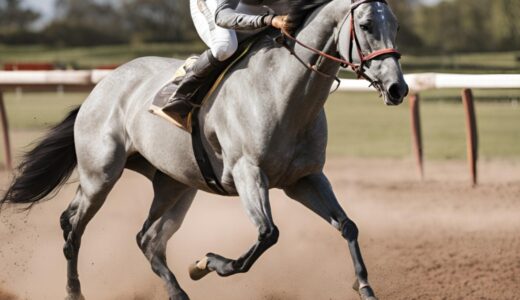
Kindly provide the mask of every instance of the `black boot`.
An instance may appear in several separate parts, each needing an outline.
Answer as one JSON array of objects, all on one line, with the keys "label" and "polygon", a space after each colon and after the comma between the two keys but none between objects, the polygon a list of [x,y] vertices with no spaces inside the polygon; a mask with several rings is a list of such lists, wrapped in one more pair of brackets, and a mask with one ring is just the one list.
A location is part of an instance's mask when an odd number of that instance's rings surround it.
[{"label": "black boot", "polygon": [[223,63],[214,58],[210,50],[206,50],[197,60],[189,70],[179,85],[178,89],[170,98],[167,103],[162,109],[162,111],[172,118],[177,123],[176,125],[189,131],[189,124],[187,124],[189,114],[193,109],[195,105],[200,105],[200,100],[192,98],[196,93],[203,82],[210,76],[220,69]]}]

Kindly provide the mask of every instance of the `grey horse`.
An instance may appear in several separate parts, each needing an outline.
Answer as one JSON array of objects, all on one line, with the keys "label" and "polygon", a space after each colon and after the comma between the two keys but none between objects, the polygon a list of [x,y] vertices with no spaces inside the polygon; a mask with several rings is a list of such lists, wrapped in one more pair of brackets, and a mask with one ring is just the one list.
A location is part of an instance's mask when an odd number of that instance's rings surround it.
[{"label": "grey horse", "polygon": [[[293,54],[267,37],[256,44],[248,55],[232,68],[216,91],[201,109],[198,118],[202,132],[202,139],[213,167],[224,189],[231,195],[239,195],[246,212],[258,230],[258,238],[252,247],[236,260],[209,253],[192,268],[192,275],[198,278],[212,271],[223,277],[248,271],[259,257],[278,240],[279,232],[273,220],[269,200],[269,189],[282,188],[289,197],[303,204],[337,229],[346,240],[352,258],[357,279],[355,286],[362,299],[376,299],[368,280],[358,241],[358,229],[339,204],[323,171],[327,141],[327,126],[324,105],[340,67],[338,62],[320,58],[300,45],[295,45]],[[147,111],[154,93],[167,83],[173,70],[181,66],[182,61],[168,58],[145,57],[134,60],[118,68],[98,84],[83,104],[52,130],[32,151],[28,152],[18,168],[18,173],[1,202],[34,204],[61,186],[76,168],[79,178],[79,186],[75,197],[60,218],[65,240],[64,251],[68,264],[67,299],[83,299],[77,267],[81,238],[88,223],[98,211],[125,168],[137,171],[152,181],[154,196],[149,215],[137,237],[137,244],[151,264],[152,269],[165,283],[170,299],[177,300],[189,299],[166,264],[167,241],[179,228],[198,190],[211,192],[200,172],[192,150],[191,135]],[[394,47],[398,26],[396,18],[384,1],[323,0],[307,13],[303,26],[295,35],[300,42],[334,56],[359,62],[363,54]],[[363,64],[363,71],[381,91],[386,104],[399,105],[408,92],[397,57],[393,55],[380,55]],[[355,26],[360,51],[356,51],[349,36],[350,26]],[[298,57],[304,62],[315,64],[314,69],[302,64]],[[357,6],[350,23],[351,5]]]}]

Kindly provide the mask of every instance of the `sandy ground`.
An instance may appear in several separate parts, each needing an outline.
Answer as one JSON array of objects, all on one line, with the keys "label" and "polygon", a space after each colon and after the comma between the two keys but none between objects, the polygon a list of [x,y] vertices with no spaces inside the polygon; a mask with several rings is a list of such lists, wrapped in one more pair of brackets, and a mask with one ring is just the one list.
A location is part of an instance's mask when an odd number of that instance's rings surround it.
[{"label": "sandy ground", "polygon": [[[520,299],[520,162],[481,161],[481,185],[475,188],[470,187],[465,162],[429,162],[426,166],[427,181],[421,183],[417,178],[414,162],[406,160],[366,160],[331,158],[326,170],[344,207],[361,230],[360,241],[372,284],[381,299]],[[236,198],[223,198],[200,193],[194,203],[181,230],[172,238],[168,252],[168,259],[181,284],[194,300],[228,299],[306,300],[359,299],[350,287],[354,280],[352,264],[345,243],[338,232],[298,204],[291,201],[281,191],[272,191],[271,196],[275,221],[281,230],[280,242],[265,254],[249,273],[223,279],[213,274],[198,282],[190,281],[187,271],[188,265],[210,251],[236,258],[254,242],[257,235]],[[80,261],[80,274],[86,299],[167,299],[161,281],[157,279],[135,244],[135,236],[146,216],[152,197],[150,184],[138,174],[127,172],[110,195],[106,204],[87,229],[82,246]],[[30,213],[15,214],[9,211],[2,213],[0,227],[0,291],[0,299],[63,299],[65,295],[65,262],[58,219],[74,192],[76,184],[72,183],[65,187],[55,199],[35,207]],[[2,172],[2,187],[6,184],[8,175]]]}]

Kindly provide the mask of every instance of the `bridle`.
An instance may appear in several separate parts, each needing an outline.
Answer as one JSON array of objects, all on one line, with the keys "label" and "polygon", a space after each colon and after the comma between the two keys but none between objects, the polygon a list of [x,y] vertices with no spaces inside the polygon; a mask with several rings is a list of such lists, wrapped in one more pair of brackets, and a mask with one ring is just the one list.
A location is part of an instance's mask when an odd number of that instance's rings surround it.
[{"label": "bridle", "polygon": [[[379,2],[388,5],[387,0],[359,0],[352,3],[349,14],[346,16],[346,20],[350,16],[351,21],[350,24],[349,51],[349,62],[343,66],[350,66],[359,76],[361,71],[363,73],[363,66],[368,62],[378,57],[386,55],[390,55],[400,59],[401,55],[399,51],[394,48],[388,48],[377,50],[364,56],[356,31],[355,26],[354,10],[362,4],[372,2]],[[361,61],[360,64],[353,63],[353,49],[355,43],[356,49],[359,57]]]},{"label": "bridle", "polygon": [[[365,73],[364,68],[365,64],[376,58],[386,55],[394,56],[395,58],[400,59],[401,55],[397,49],[393,48],[388,48],[377,50],[365,55],[361,47],[355,27],[354,11],[362,4],[373,2],[379,2],[388,5],[387,0],[353,0],[349,12],[345,17],[342,24],[346,24],[349,17],[350,17],[349,44],[349,53],[348,60],[342,59],[306,45],[290,34],[286,29],[282,29],[282,36],[296,43],[306,49],[326,59],[340,63],[342,67],[348,68],[349,67],[357,74],[358,78],[363,78],[367,80],[378,89],[382,92],[380,84],[375,80],[371,78]],[[334,77],[318,70],[316,66],[305,63],[301,58],[297,56],[293,48],[288,45],[285,41],[281,41],[282,45],[288,49],[297,59],[309,69],[323,76],[330,77]],[[355,63],[353,58],[354,48],[354,44],[360,60],[359,64]],[[337,76],[335,80],[339,80]]]}]

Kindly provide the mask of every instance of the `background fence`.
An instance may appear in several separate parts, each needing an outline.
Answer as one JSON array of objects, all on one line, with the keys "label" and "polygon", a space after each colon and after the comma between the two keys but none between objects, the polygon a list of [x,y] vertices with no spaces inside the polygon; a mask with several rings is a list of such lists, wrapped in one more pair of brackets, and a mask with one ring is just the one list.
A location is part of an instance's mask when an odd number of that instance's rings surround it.
[{"label": "background fence", "polygon": [[[520,75],[469,75],[426,73],[424,74],[414,74],[406,75],[405,78],[410,88],[409,104],[411,113],[411,128],[413,147],[418,167],[419,173],[422,179],[424,174],[423,163],[423,147],[420,116],[420,92],[437,89],[462,89],[461,96],[465,109],[466,116],[467,156],[473,185],[477,183],[478,140],[477,124],[472,89],[511,89],[520,88]],[[3,134],[5,158],[5,164],[9,170],[12,166],[12,160],[8,124],[8,118],[3,99],[3,91],[89,91],[107,75],[112,71],[108,70],[91,70],[79,71],[55,70],[53,71],[0,71],[0,122]],[[374,91],[365,80],[355,80],[343,79],[338,90],[346,92],[359,92]]]}]

